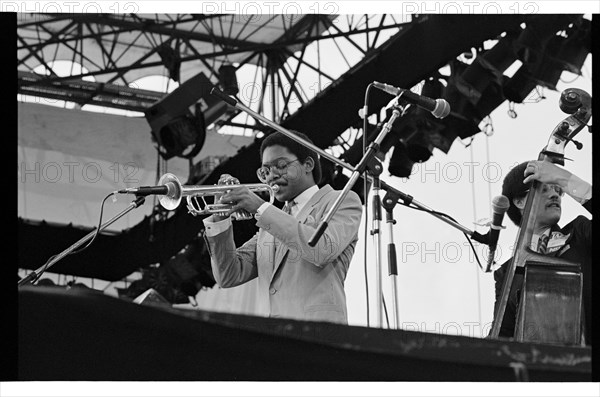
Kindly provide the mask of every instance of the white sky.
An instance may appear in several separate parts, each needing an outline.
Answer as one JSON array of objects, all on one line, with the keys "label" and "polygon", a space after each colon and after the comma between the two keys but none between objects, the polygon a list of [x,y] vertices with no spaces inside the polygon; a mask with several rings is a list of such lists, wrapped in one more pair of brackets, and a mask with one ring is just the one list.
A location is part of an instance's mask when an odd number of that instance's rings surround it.
[{"label": "white sky", "polygon": [[[565,72],[556,92],[543,89],[544,100],[534,94],[523,104],[515,105],[516,118],[507,117],[508,103],[503,104],[491,114],[494,130],[493,135],[477,134],[468,149],[457,139],[447,155],[436,150],[430,160],[416,168],[416,172],[407,181],[388,175],[387,165],[381,179],[434,210],[447,213],[468,229],[475,230],[474,220],[490,216],[492,198],[501,193],[502,179],[511,167],[522,161],[537,158],[555,126],[567,116],[558,107],[559,92],[570,87],[580,88],[591,94],[591,54],[584,67],[582,78]],[[487,332],[493,315],[494,293],[492,273],[483,273],[478,267],[462,233],[434,217],[399,205],[394,212],[397,225],[393,228],[399,267],[397,284],[401,328],[429,332],[459,334],[481,337]],[[522,12],[561,12],[561,2],[426,2],[379,2],[349,2],[296,2],[288,7],[299,5],[303,12],[314,12],[316,6],[324,13],[330,10],[336,13],[389,12],[468,12],[473,9],[478,12],[500,8],[503,13]],[[365,242],[362,225],[359,240],[346,282],[347,299],[350,325],[367,325],[363,252],[366,246],[369,257],[368,262],[371,326],[376,325],[374,244],[370,236]],[[568,145],[565,154],[569,159],[565,167],[586,181],[592,182],[592,136],[584,128],[575,138],[585,146],[578,152],[573,145]],[[145,12],[205,11],[190,7],[226,7],[232,4],[243,12],[243,2],[168,2],[121,2],[121,8],[127,4]],[[387,258],[388,229],[384,219],[382,223],[382,247],[383,285],[390,323],[392,323],[391,278],[387,272]],[[506,216],[504,222],[507,227],[500,235],[499,248],[502,254],[500,261],[508,259],[516,237],[516,228]],[[562,225],[580,214],[592,216],[566,195],[563,199]],[[410,395],[449,395],[454,389],[428,384],[409,387]],[[600,12],[598,2],[569,2],[569,12]],[[542,388],[544,395],[567,395],[568,389],[553,384],[551,388]],[[7,388],[3,385],[3,395],[32,395],[33,390]],[[341,388],[345,395],[371,394],[372,388]],[[253,395],[252,390],[240,385],[224,389],[231,394]],[[376,392],[382,395],[405,395],[402,390],[381,387]],[[483,392],[478,388],[470,394],[469,384],[456,390],[459,395],[479,395]],[[488,250],[474,242],[481,262],[484,267]],[[165,395],[173,391],[147,388],[143,395]],[[597,393],[597,388],[587,389],[583,386],[576,394]],[[307,389],[294,387],[297,393],[314,394]],[[329,394],[336,395],[337,387],[323,389]],[[502,394],[503,390],[503,385],[494,385],[496,392]],[[215,395],[223,395],[216,387],[209,390]],[[69,395],[66,389],[60,389],[60,395]],[[452,11],[453,4],[458,4],[460,10]],[[178,390],[178,394],[187,395],[185,390]],[[484,233],[488,229],[479,227],[478,231]],[[528,392],[520,388],[519,394]],[[270,2],[282,5],[286,2]]]}]

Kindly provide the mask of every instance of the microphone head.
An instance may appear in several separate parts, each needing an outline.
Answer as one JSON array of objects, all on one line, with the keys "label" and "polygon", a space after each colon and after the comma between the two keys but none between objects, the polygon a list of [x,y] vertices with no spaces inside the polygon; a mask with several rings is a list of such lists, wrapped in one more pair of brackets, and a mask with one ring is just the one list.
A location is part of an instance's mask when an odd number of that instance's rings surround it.
[{"label": "microphone head", "polygon": [[448,116],[451,110],[449,104],[446,100],[442,99],[437,99],[435,100],[436,104],[435,107],[432,113],[436,118],[444,118]]},{"label": "microphone head", "polygon": [[166,183],[163,185],[167,187],[167,192],[165,195],[170,198],[178,197],[177,196],[177,195],[179,192],[178,185],[171,181]]},{"label": "microphone head", "polygon": [[501,195],[494,197],[492,201],[492,205],[493,213],[501,214],[505,213],[508,209],[510,205],[509,199],[505,196],[504,195]]}]

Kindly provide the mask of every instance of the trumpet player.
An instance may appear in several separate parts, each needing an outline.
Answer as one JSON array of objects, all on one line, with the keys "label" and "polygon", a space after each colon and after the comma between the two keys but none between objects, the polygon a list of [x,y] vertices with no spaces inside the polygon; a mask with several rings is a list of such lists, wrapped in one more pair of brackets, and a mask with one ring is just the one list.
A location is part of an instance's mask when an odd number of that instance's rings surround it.
[{"label": "trumpet player", "polygon": [[[273,317],[281,317],[313,321],[323,321],[347,324],[347,310],[344,283],[357,240],[362,208],[358,194],[350,191],[330,221],[325,232],[314,247],[308,246],[308,241],[340,193],[327,184],[319,189],[318,184],[321,178],[321,169],[317,153],[279,132],[275,132],[265,138],[260,148],[262,166],[256,171],[261,182],[278,187],[274,194],[277,200],[286,204],[281,210],[263,200],[244,185],[237,187],[220,197],[220,203],[234,203],[226,216],[212,215],[204,219],[205,237],[211,258],[211,265],[217,284],[223,288],[235,287],[258,277],[258,314]],[[235,247],[230,215],[241,211],[253,214],[259,229],[255,236],[238,248]],[[303,140],[311,142],[305,134],[294,132]]]}]

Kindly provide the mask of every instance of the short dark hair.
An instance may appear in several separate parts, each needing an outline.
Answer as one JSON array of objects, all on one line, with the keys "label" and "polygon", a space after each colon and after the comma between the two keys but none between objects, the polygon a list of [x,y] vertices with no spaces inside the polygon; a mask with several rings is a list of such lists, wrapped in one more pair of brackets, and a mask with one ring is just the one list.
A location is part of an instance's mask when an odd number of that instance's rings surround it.
[{"label": "short dark hair", "polygon": [[515,225],[520,226],[522,217],[520,209],[513,204],[513,199],[524,198],[532,185],[532,182],[525,184],[523,182],[525,170],[529,161],[525,162],[521,163],[510,170],[504,179],[502,187],[502,194],[509,199],[509,208],[506,212]]},{"label": "short dark hair", "polygon": [[[291,138],[280,132],[275,132],[268,135],[261,143],[260,152],[261,160],[264,150],[268,147],[278,145],[287,148],[292,153],[297,156],[301,162],[305,162],[308,157],[312,158],[314,162],[314,167],[312,172],[314,180],[317,185],[320,182],[322,175],[320,160],[318,154],[314,151],[299,143]],[[313,142],[304,134],[300,132],[292,130],[291,132],[312,144]]]}]

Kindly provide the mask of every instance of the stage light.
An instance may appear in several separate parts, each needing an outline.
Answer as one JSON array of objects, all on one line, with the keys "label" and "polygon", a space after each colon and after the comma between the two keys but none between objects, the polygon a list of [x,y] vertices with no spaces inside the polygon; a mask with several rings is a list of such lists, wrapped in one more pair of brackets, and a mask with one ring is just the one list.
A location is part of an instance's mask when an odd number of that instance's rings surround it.
[{"label": "stage light", "polygon": [[[412,139],[406,138],[407,145],[410,152],[415,153],[415,162],[425,161],[429,158],[434,147],[440,149],[446,154],[457,135],[450,133],[443,133],[447,124],[447,120],[453,117],[448,117],[442,120],[436,118],[429,112],[422,109],[417,109],[415,113],[416,117],[414,121],[417,131],[421,131],[421,137],[416,136]],[[441,98],[445,97],[448,81],[440,75],[425,80],[421,93],[423,95],[432,98]],[[421,148],[413,148],[416,144],[420,144]]]},{"label": "stage light", "polygon": [[221,87],[224,93],[228,95],[238,95],[239,89],[236,74],[236,69],[233,65],[229,64],[223,64],[219,69],[219,78]]},{"label": "stage light", "polygon": [[403,177],[408,178],[411,174],[414,163],[408,156],[407,150],[403,141],[398,141],[394,147],[392,155],[389,162],[388,169],[391,175],[398,177]]},{"label": "stage light", "polygon": [[502,37],[493,47],[486,51],[481,53],[481,57],[499,73],[502,73],[517,60],[517,55],[514,48],[514,42],[520,32],[507,32],[506,36]]},{"label": "stage light", "polygon": [[[526,23],[526,26],[519,35],[514,44],[517,57],[525,64],[533,65],[538,64],[543,61],[543,55],[546,51],[546,47],[548,43],[558,32],[567,28],[569,24],[581,16],[565,14],[556,14],[554,15],[535,15],[530,17]],[[530,70],[536,69],[530,66]]]},{"label": "stage light", "polygon": [[530,73],[524,65],[521,66],[514,74],[512,78],[506,80],[502,87],[505,98],[510,101],[516,103],[522,103],[537,86],[537,82],[532,77]]},{"label": "stage light", "polygon": [[433,145],[431,141],[431,135],[436,134],[441,127],[430,113],[426,111],[422,112],[413,107],[412,112],[405,114],[405,122],[401,124],[395,133],[395,137],[402,137],[395,141],[393,152],[388,167],[389,174],[399,177],[409,177],[411,173],[414,163],[419,163],[427,161],[432,155]]},{"label": "stage light", "polygon": [[480,53],[474,61],[460,74],[453,80],[454,84],[460,93],[464,95],[474,107],[479,119],[483,118],[489,114],[505,100],[503,93],[502,86],[505,77],[501,74],[518,59],[514,49],[514,41],[518,32],[509,32],[506,36],[502,38],[490,49]]},{"label": "stage light", "polygon": [[[545,42],[551,37],[544,38],[536,32],[534,26],[527,26],[521,33],[514,44],[515,48],[515,52],[519,60],[525,64],[534,64],[540,62]],[[554,35],[554,32],[549,33]]]},{"label": "stage light", "polygon": [[164,65],[167,69],[169,73],[169,77],[174,81],[179,82],[180,76],[180,72],[181,58],[178,50],[173,49],[168,42],[166,42],[158,46],[156,50],[160,57]]},{"label": "stage light", "polygon": [[[590,50],[583,45],[579,46],[576,44],[569,44],[574,41],[571,41],[568,38],[563,44],[559,51],[557,55],[557,59],[563,63],[563,67],[570,72],[581,76],[582,72],[581,70],[590,52]],[[589,35],[588,38],[589,41]]]},{"label": "stage light", "polygon": [[474,106],[481,100],[482,94],[493,81],[497,79],[497,72],[494,66],[480,56],[478,56],[465,70],[456,80],[456,87]]},{"label": "stage light", "polygon": [[562,65],[558,62],[550,57],[551,56],[544,55],[543,60],[544,61],[539,64],[539,68],[533,71],[532,71],[531,75],[533,79],[537,84],[550,89],[557,91],[556,85],[559,81],[563,71]]},{"label": "stage light", "polygon": [[467,138],[479,132],[478,126],[482,119],[482,117],[479,113],[476,108],[457,87],[456,83],[458,75],[454,73],[461,68],[452,67],[453,73],[449,78],[447,86],[444,93],[444,97],[448,102],[452,110],[449,116],[442,121],[445,127],[440,133],[447,137],[451,145],[450,139],[453,141],[457,136],[463,139]]},{"label": "stage light", "polygon": [[[173,157],[192,158],[198,153],[204,144],[206,133],[206,123],[203,105],[206,109],[206,102],[198,100],[208,97],[213,84],[201,73],[182,84],[176,89],[145,111],[145,116],[151,127],[152,138],[156,145],[160,155],[167,160]],[[190,108],[194,109],[193,113]]]},{"label": "stage light", "polygon": [[581,69],[587,57],[591,50],[591,37],[590,33],[591,27],[591,23],[588,19],[580,18],[582,19],[572,24],[566,31],[566,37],[556,35],[548,44],[548,54],[552,59],[561,64],[562,68],[574,74],[581,75]]},{"label": "stage light", "polygon": [[490,83],[482,93],[481,97],[475,108],[480,118],[484,118],[487,116],[501,104],[506,100],[503,90],[502,85],[505,79],[502,75],[499,80],[490,82]]},{"label": "stage light", "polygon": [[176,117],[170,120],[159,130],[157,143],[160,142],[158,149],[163,158],[168,159],[176,156],[189,159],[194,157],[200,150],[204,144],[206,133],[202,112],[195,115],[188,111],[184,114]]},{"label": "stage light", "polygon": [[[568,68],[578,71],[585,60],[587,41],[590,31],[585,29],[589,25],[584,22],[582,16],[572,15],[553,15],[552,17],[540,16],[534,16],[515,42],[515,51],[519,59],[523,62],[521,74],[518,78],[523,79],[528,75],[535,83],[553,90],[557,90],[556,86],[564,70]],[[530,82],[522,90],[517,87],[510,87],[514,90],[522,91],[520,96],[516,94],[516,98],[523,97],[523,92],[531,86]],[[565,62],[561,57],[570,59]],[[582,34],[577,35],[581,27]],[[577,50],[571,50],[576,47],[580,48]],[[564,35],[572,39],[567,40]]]},{"label": "stage light", "polygon": [[407,142],[406,147],[406,154],[409,159],[414,163],[419,163],[427,161],[432,155],[433,146],[429,141],[428,137],[425,137],[426,132],[423,132]]}]

